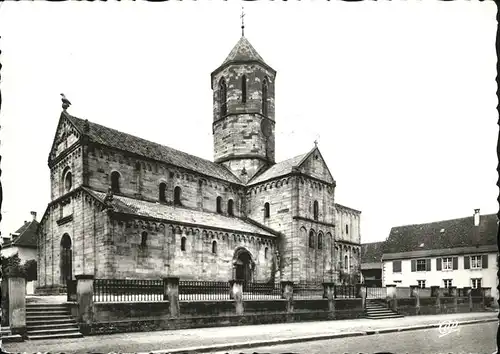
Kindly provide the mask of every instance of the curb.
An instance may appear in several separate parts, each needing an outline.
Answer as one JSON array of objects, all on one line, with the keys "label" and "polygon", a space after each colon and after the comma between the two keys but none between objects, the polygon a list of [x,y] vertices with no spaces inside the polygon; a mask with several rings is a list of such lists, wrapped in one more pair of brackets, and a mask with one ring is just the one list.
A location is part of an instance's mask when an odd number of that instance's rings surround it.
[{"label": "curb", "polygon": [[[181,348],[169,350],[160,350],[138,353],[139,354],[185,354],[198,353],[242,349],[246,349],[265,346],[271,346],[304,342],[326,340],[352,337],[379,334],[383,334],[433,328],[438,328],[442,325],[440,323],[436,324],[421,325],[398,328],[388,328],[377,330],[338,333],[334,334],[319,335],[296,337],[279,339],[256,341],[242,342],[238,342],[230,344],[218,344],[186,348]],[[458,321],[458,325],[462,325],[491,322],[498,322],[499,318],[489,318],[485,319]]]}]

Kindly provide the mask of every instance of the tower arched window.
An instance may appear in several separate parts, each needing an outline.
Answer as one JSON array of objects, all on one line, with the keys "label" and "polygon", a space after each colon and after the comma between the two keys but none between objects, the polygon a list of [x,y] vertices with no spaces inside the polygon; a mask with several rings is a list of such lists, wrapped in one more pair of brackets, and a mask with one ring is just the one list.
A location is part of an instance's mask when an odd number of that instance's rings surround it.
[{"label": "tower arched window", "polygon": [[270,216],[270,204],[266,202],[264,205],[264,216],[265,218],[269,218]]},{"label": "tower arched window", "polygon": [[318,201],[314,201],[313,208],[313,214],[314,220],[318,220],[319,210],[319,205]]},{"label": "tower arched window", "polygon": [[314,248],[314,231],[311,230],[309,234],[309,248]]},{"label": "tower arched window", "polygon": [[182,237],[181,240],[181,251],[185,251],[186,249],[186,237]]},{"label": "tower arched window", "polygon": [[227,113],[227,87],[224,79],[223,77],[220,81],[219,86],[219,96],[220,118],[224,117]]},{"label": "tower arched window", "polygon": [[222,199],[219,195],[216,200],[216,209],[217,213],[222,213]]},{"label": "tower arched window", "polygon": [[212,243],[212,252],[213,254],[217,254],[217,243],[218,242],[214,241]]},{"label": "tower arched window", "polygon": [[141,238],[141,248],[146,248],[147,244],[147,238],[148,234],[145,230],[143,233],[142,231]]},{"label": "tower arched window", "polygon": [[121,192],[120,191],[120,175],[117,171],[113,171],[111,174],[111,186],[112,192],[117,193]]},{"label": "tower arched window", "polygon": [[227,208],[227,212],[229,216],[233,216],[234,214],[234,213],[233,209],[234,203],[232,199],[229,199]]},{"label": "tower arched window", "polygon": [[320,251],[323,247],[323,236],[324,235],[320,234],[318,236],[318,248]]},{"label": "tower arched window", "polygon": [[181,189],[178,185],[174,190],[174,205],[178,205],[179,207],[181,204]]},{"label": "tower arched window", "polygon": [[262,113],[265,117],[266,116],[268,115],[268,82],[266,78],[265,78],[262,83]]},{"label": "tower arched window", "polygon": [[66,170],[64,177],[64,183],[65,191],[67,192],[71,190],[72,186],[72,174],[70,170]]},{"label": "tower arched window", "polygon": [[167,187],[166,183],[162,182],[159,186],[159,201],[162,202],[166,202],[166,187]]},{"label": "tower arched window", "polygon": [[264,252],[264,256],[266,260],[268,257],[269,250],[268,247],[266,247]]},{"label": "tower arched window", "polygon": [[344,260],[344,267],[347,271],[348,267],[349,269],[348,264],[348,257],[349,256],[345,255]]},{"label": "tower arched window", "polygon": [[242,96],[242,103],[246,103],[247,97],[247,79],[246,75],[243,75],[241,80],[242,80],[241,84]]},{"label": "tower arched window", "polygon": [[347,224],[345,225],[346,233],[347,235],[349,232],[349,228]]}]

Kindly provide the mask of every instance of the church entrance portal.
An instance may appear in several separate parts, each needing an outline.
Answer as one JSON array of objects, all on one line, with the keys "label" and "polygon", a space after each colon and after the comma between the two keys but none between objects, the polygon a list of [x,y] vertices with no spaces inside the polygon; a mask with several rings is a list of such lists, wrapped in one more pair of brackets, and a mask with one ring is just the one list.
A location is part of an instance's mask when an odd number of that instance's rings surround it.
[{"label": "church entrance portal", "polygon": [[72,247],[71,240],[68,234],[64,234],[61,240],[61,257],[60,266],[61,282],[62,286],[67,286],[67,281],[72,279]]},{"label": "church entrance portal", "polygon": [[243,291],[245,291],[248,285],[252,280],[253,267],[253,263],[251,255],[246,249],[238,249],[235,253],[235,260],[234,264],[235,270],[235,276],[236,280],[239,280],[243,282]]}]

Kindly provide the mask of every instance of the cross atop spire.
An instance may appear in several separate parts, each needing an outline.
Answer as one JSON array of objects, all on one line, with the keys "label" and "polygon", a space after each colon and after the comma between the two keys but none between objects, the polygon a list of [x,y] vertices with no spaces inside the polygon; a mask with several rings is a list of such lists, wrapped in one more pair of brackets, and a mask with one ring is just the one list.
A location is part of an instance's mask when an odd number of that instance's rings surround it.
[{"label": "cross atop spire", "polygon": [[242,11],[240,16],[241,20],[242,37],[244,37],[244,18],[245,14],[244,12],[244,8],[242,5]]},{"label": "cross atop spire", "polygon": [[318,143],[317,139],[313,141],[315,142],[314,143],[315,147],[317,147]]}]

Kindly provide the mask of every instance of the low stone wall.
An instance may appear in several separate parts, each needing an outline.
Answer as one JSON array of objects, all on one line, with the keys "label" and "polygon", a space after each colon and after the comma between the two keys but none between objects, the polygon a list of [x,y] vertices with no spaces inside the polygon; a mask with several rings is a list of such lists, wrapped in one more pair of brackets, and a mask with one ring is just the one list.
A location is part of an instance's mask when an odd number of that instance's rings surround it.
[{"label": "low stone wall", "polygon": [[132,302],[94,303],[93,308],[93,317],[92,315],[93,322],[111,322],[136,319],[142,319],[159,320],[170,317],[170,313],[169,302],[165,301],[161,302]]},{"label": "low stone wall", "polygon": [[[410,297],[406,298],[401,298],[397,299],[397,312],[405,316],[441,314],[458,313],[466,313],[471,312],[471,310],[468,297],[457,297],[457,304],[455,307],[454,298],[452,297],[440,297],[440,306],[436,306],[437,299],[434,297],[419,298],[420,306],[417,310],[416,304],[418,300],[414,297]],[[472,312],[479,312],[488,311],[487,305],[483,307],[482,298],[476,297],[472,297]],[[494,298],[486,298],[485,304],[494,302]],[[387,301],[388,308],[392,308],[392,300]]]}]

